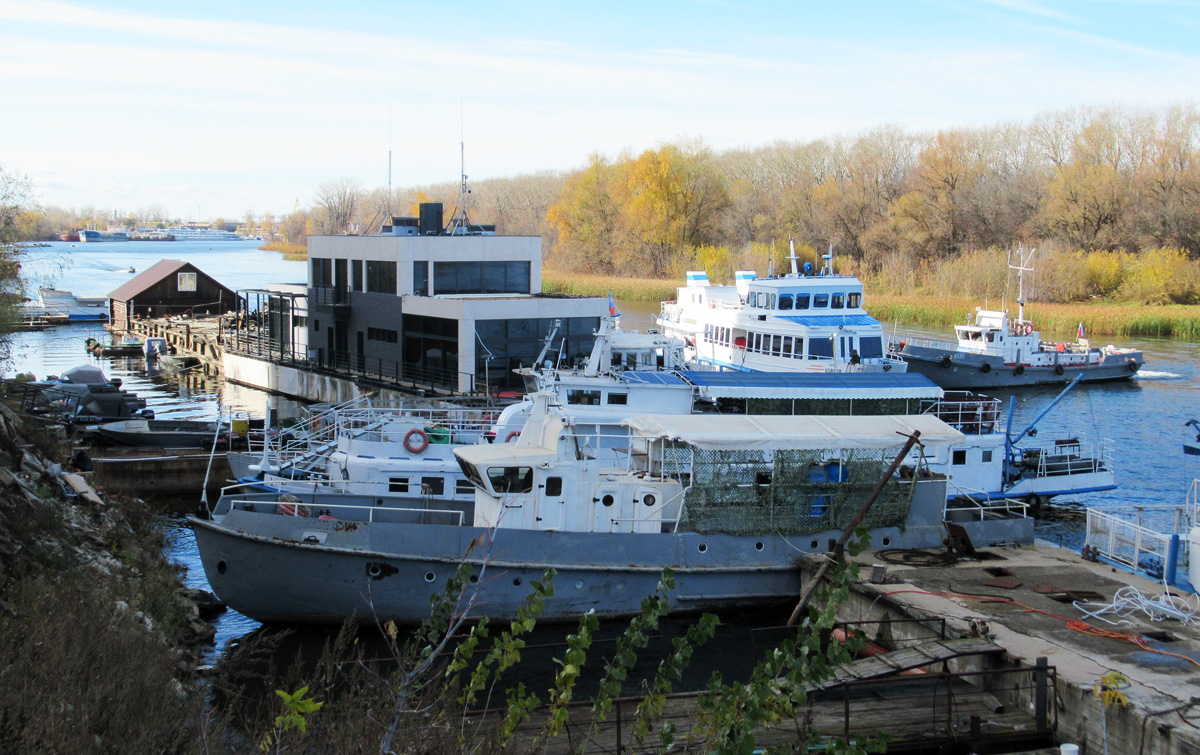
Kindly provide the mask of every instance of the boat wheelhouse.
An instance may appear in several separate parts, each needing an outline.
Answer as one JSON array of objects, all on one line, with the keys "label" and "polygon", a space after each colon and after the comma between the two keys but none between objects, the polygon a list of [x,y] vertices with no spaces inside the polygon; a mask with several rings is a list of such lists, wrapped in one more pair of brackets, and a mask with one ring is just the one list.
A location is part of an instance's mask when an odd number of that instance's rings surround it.
[{"label": "boat wheelhouse", "polygon": [[839,275],[832,272],[831,254],[825,256],[826,264],[818,273],[810,262],[800,272],[793,249],[790,275],[759,280],[752,271],[738,271],[735,286],[711,286],[704,272],[689,272],[687,285],[678,289],[676,301],[664,302],[658,320],[665,334],[686,340],[689,361],[702,369],[751,371],[874,372],[905,371],[904,361],[886,353],[883,326],[863,309],[863,283],[854,275]]}]

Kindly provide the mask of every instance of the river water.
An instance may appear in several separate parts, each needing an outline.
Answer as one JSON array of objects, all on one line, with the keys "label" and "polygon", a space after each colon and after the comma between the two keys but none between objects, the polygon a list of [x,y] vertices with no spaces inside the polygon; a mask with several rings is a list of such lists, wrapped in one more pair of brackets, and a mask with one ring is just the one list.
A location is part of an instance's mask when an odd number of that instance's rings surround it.
[{"label": "river water", "polygon": [[[1040,537],[1076,548],[1082,541],[1083,506],[1129,511],[1138,505],[1181,504],[1192,479],[1200,475],[1200,467],[1182,455],[1181,443],[1193,437],[1183,422],[1200,414],[1200,356],[1194,343],[1168,339],[1145,339],[1123,343],[1145,351],[1147,365],[1128,382],[1075,388],[1039,424],[1039,442],[1068,437],[1110,441],[1119,489],[1055,499],[1054,516],[1038,525]],[[92,245],[60,243],[25,251],[23,269],[34,287],[47,284],[84,296],[104,296],[131,278],[130,266],[141,272],[163,258],[185,260],[232,289],[263,288],[270,283],[307,281],[306,264],[257,249],[258,242],[132,242]],[[215,417],[232,409],[263,417],[268,394],[209,377],[148,371],[143,359],[91,357],[83,349],[87,337],[106,338],[108,333],[100,324],[79,324],[13,335],[9,360],[0,366],[0,373],[33,372],[39,379],[84,363],[97,364],[111,377],[121,378],[124,387],[139,393],[160,417]],[[187,568],[187,585],[207,589],[192,534],[184,519],[199,504],[199,490],[194,500],[150,502],[160,507],[170,543],[168,556]],[[1014,430],[1022,430],[1054,400],[1058,390],[997,391],[1007,414],[1010,399],[1015,397]],[[231,610],[217,620],[217,648],[256,629],[258,623]],[[659,305],[642,302],[618,302],[624,328],[650,328]],[[283,418],[299,413],[299,403],[276,400]],[[898,334],[939,337],[941,333],[900,327]]]}]

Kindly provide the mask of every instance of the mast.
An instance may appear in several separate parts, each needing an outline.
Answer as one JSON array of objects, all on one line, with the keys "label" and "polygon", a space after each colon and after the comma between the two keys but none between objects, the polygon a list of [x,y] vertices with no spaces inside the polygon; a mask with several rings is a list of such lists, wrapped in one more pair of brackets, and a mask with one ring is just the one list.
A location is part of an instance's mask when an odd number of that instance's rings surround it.
[{"label": "mast", "polygon": [[1023,255],[1020,246],[1017,250],[1018,265],[1009,263],[1009,267],[1018,271],[1018,296],[1017,301],[1019,309],[1018,314],[1018,323],[1025,323],[1025,318],[1024,306],[1026,302],[1023,291],[1023,273],[1027,271],[1032,271],[1031,263],[1033,255],[1036,249],[1031,249],[1027,255]]}]

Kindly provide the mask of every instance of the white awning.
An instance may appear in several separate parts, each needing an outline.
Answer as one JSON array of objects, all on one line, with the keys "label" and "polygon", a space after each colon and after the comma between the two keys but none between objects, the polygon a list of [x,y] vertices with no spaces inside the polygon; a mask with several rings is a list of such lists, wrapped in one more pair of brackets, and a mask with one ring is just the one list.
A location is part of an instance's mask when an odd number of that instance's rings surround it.
[{"label": "white awning", "polygon": [[774,450],[779,449],[900,448],[914,430],[921,432],[919,441],[928,447],[943,447],[964,441],[965,435],[934,416],[925,415],[847,416],[802,416],[697,414],[693,415],[645,415],[628,419],[622,423],[637,436],[681,441],[704,450]]}]

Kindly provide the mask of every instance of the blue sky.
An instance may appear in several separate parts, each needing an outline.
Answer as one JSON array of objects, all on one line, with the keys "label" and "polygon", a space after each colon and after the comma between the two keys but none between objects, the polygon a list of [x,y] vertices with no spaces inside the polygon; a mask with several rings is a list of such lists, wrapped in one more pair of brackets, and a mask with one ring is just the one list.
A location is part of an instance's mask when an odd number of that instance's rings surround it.
[{"label": "blue sky", "polygon": [[945,0],[878,2],[728,2],[717,0],[574,2],[212,2],[59,2],[0,0],[0,166],[32,177],[45,204],[130,210],[159,204],[185,219],[285,211],[311,203],[320,183],[350,177],[369,187],[386,186],[388,152],[391,148],[393,185],[408,186],[458,180],[460,139],[465,142],[466,172],[476,179],[578,167],[594,152],[611,155],[685,137],[699,137],[715,150],[857,133],[887,123],[919,131],[1027,121],[1041,112],[1086,105],[1164,106],[1200,100],[1200,0],[1123,1]]}]

